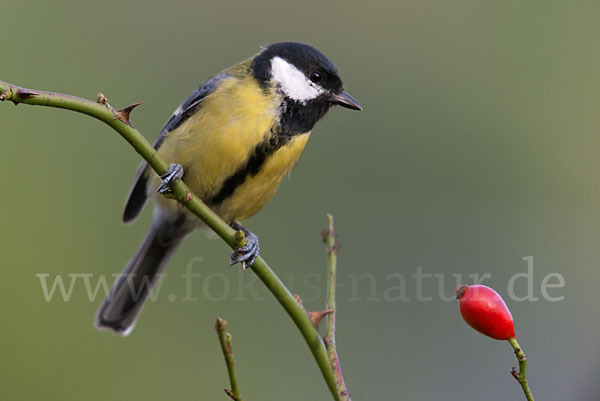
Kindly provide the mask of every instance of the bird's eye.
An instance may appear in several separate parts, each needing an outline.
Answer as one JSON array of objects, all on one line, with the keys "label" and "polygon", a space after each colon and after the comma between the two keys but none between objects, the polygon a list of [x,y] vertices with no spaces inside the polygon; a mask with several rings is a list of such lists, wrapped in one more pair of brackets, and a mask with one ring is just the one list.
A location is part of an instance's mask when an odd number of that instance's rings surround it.
[{"label": "bird's eye", "polygon": [[314,71],[309,74],[309,78],[313,83],[317,83],[321,81],[322,79],[322,75],[321,73],[317,71]]}]

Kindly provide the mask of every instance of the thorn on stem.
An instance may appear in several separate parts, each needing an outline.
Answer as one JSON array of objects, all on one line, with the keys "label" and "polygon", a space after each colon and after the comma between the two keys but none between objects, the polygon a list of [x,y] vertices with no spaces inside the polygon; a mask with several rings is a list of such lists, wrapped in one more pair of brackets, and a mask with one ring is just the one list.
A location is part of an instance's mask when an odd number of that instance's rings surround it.
[{"label": "thorn on stem", "polygon": [[17,92],[17,97],[21,100],[23,100],[31,98],[38,96],[38,94],[34,92],[31,92],[25,89],[18,89]]},{"label": "thorn on stem", "polygon": [[517,368],[513,366],[511,370],[511,374],[517,381],[517,382],[521,383],[522,381],[522,380],[519,373],[516,369]]},{"label": "thorn on stem", "polygon": [[298,294],[293,294],[293,296],[296,301],[297,302],[302,306],[303,306],[303,302],[301,298]]},{"label": "thorn on stem", "polygon": [[191,192],[188,191],[186,194],[185,198],[183,200],[184,203],[187,203],[192,200],[193,196]]},{"label": "thorn on stem", "polygon": [[320,323],[325,316],[334,312],[334,310],[330,309],[326,310],[320,311],[308,311],[307,313],[311,322],[314,327],[318,330]]},{"label": "thorn on stem", "polygon": [[130,120],[130,115],[133,110],[134,109],[138,106],[142,104],[141,102],[138,102],[118,110],[113,110],[113,112],[118,120],[132,127],[133,127],[133,125]]},{"label": "thorn on stem", "polygon": [[237,401],[238,401],[237,399],[231,390],[227,389],[224,389],[224,391],[232,400]]},{"label": "thorn on stem", "polygon": [[33,92],[22,88],[16,88],[11,86],[8,91],[0,93],[0,101],[11,100],[17,106],[21,101],[29,99],[38,96],[38,93]]}]

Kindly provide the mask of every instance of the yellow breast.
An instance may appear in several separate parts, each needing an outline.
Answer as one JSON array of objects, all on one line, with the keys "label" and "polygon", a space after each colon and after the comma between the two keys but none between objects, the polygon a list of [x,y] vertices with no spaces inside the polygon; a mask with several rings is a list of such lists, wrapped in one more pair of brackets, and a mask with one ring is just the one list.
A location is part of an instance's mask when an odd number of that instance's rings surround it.
[{"label": "yellow breast", "polygon": [[[169,133],[158,150],[159,155],[170,163],[180,163],[185,169],[184,180],[193,192],[203,199],[208,199],[218,193],[225,181],[244,166],[258,145],[262,143],[271,136],[271,128],[278,122],[280,98],[273,96],[268,96],[253,78],[234,76],[223,82],[215,92],[206,97],[198,111],[175,130]],[[268,157],[255,175],[249,175],[233,193],[220,204],[214,206],[215,211],[228,222],[242,220],[260,210],[272,197],[284,176],[289,172],[299,157],[310,134],[304,134],[295,137]],[[161,196],[156,199],[160,207],[169,211],[181,210],[181,206],[174,201]],[[150,192],[159,185],[159,178],[153,174]]]},{"label": "yellow breast", "polygon": [[227,198],[215,211],[225,220],[229,222],[236,221],[241,221],[253,215],[265,206],[273,196],[278,188],[282,180],[290,171],[299,158],[308,140],[310,133],[295,136],[286,144],[269,156],[262,167],[256,175],[248,177],[234,192],[231,197]]}]

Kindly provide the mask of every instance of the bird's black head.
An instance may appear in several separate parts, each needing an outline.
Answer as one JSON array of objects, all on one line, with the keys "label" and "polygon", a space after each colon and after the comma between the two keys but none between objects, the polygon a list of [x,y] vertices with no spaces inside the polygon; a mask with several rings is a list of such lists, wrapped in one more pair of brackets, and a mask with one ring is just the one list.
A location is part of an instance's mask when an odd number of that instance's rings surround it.
[{"label": "bird's black head", "polygon": [[343,84],[335,66],[324,54],[309,45],[293,42],[282,42],[272,44],[266,47],[253,60],[251,67],[253,75],[263,86],[268,87],[275,85],[284,97],[283,112],[282,118],[288,124],[291,131],[296,133],[310,131],[314,125],[328,110],[333,104],[356,110],[363,110],[359,103],[343,90]]}]

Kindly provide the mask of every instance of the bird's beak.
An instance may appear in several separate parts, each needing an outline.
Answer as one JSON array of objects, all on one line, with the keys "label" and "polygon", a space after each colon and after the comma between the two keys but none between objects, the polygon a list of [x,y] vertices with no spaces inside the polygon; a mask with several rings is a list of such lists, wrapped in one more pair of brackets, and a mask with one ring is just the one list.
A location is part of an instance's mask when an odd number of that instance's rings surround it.
[{"label": "bird's beak", "polygon": [[355,110],[362,111],[363,109],[361,105],[351,95],[344,91],[339,94],[330,94],[331,103],[339,105],[343,107]]}]

